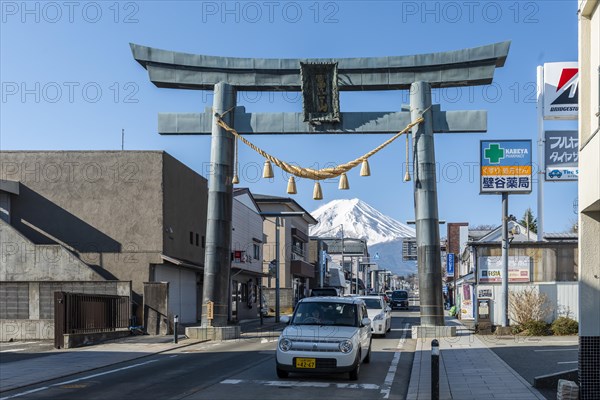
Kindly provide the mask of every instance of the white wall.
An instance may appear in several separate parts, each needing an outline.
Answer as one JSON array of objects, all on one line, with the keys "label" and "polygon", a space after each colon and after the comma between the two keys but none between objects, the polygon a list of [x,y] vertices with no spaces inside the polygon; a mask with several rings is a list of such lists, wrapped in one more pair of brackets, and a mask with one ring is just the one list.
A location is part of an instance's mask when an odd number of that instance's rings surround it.
[{"label": "white wall", "polygon": [[[537,292],[545,293],[548,297],[548,302],[552,305],[554,310],[551,316],[548,317],[547,322],[551,322],[559,316],[564,316],[566,311],[569,310],[569,317],[579,321],[579,295],[578,282],[557,282],[555,283],[544,283],[512,284],[509,285],[509,292],[515,290],[521,290],[530,287],[534,287]],[[501,292],[501,284],[481,284],[476,287],[475,293],[477,294],[480,289],[492,288],[492,292],[491,311],[493,324],[500,324],[502,311],[500,306]]]}]

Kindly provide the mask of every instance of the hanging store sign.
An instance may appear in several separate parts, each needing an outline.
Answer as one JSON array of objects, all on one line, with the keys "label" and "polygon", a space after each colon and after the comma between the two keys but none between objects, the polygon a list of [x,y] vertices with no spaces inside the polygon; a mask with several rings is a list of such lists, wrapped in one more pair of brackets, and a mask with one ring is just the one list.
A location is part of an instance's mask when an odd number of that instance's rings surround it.
[{"label": "hanging store sign", "polygon": [[519,194],[527,194],[531,192],[532,188],[531,164],[532,160],[531,153],[531,140],[482,140],[480,143],[480,194],[498,194],[502,193]]},{"label": "hanging store sign", "polygon": [[578,131],[545,131],[545,177],[546,181],[573,181],[578,179],[578,150],[579,146]]}]

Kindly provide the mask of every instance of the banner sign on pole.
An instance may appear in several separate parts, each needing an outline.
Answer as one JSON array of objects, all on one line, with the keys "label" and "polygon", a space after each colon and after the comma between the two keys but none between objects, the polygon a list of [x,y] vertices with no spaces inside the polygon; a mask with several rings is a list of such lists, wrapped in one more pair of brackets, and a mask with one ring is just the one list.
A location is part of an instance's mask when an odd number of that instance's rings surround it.
[{"label": "banner sign on pole", "polygon": [[480,184],[480,194],[498,194],[502,193],[517,194],[529,194],[532,190],[532,173],[531,140],[482,140],[480,143],[480,167],[481,171]]},{"label": "banner sign on pole", "polygon": [[544,63],[544,87],[543,91],[544,101],[543,113],[546,120],[559,119],[574,120],[578,119],[578,93],[579,71],[577,62],[557,62],[553,63]]},{"label": "banner sign on pole", "polygon": [[453,253],[448,253],[447,256],[446,264],[447,268],[447,274],[450,276],[454,276],[455,258],[455,254]]},{"label": "banner sign on pole", "polygon": [[578,131],[545,131],[545,175],[546,181],[572,181],[578,179],[578,150],[579,146]]}]

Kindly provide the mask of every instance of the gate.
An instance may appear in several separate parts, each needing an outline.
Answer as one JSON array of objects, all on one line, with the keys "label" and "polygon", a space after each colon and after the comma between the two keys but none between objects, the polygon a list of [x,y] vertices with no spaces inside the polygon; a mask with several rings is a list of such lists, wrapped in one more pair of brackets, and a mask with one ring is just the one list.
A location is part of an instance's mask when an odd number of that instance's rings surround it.
[{"label": "gate", "polygon": [[130,302],[128,296],[95,295],[76,293],[54,292],[55,320],[55,348],[64,348],[64,334],[77,334],[107,332],[113,332],[119,329],[128,328],[130,317]]}]

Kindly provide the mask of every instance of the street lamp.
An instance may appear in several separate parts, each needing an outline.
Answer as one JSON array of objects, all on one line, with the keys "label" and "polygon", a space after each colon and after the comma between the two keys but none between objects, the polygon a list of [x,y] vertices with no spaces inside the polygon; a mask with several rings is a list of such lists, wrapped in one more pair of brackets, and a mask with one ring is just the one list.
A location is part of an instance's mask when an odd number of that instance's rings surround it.
[{"label": "street lamp", "polygon": [[280,218],[300,216],[304,216],[306,214],[303,212],[261,212],[260,215],[264,217],[275,217],[276,235],[276,256],[275,260],[276,260],[275,276],[276,281],[275,286],[276,293],[275,304],[275,322],[280,322],[280,241],[279,236]]}]

